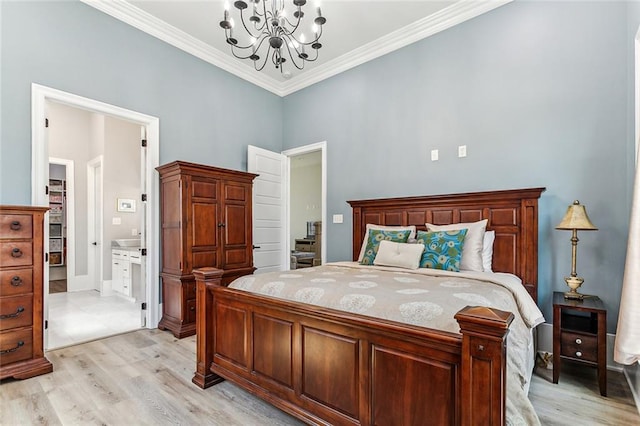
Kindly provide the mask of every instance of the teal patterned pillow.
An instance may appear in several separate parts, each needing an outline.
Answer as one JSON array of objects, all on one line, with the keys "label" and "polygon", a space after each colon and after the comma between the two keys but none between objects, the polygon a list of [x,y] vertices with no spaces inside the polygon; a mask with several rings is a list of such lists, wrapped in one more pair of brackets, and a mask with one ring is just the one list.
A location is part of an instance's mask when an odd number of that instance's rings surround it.
[{"label": "teal patterned pillow", "polygon": [[418,231],[416,236],[417,242],[426,245],[420,263],[420,268],[429,268],[459,272],[464,241],[468,228],[448,231],[438,231],[430,232]]},{"label": "teal patterned pillow", "polygon": [[411,232],[410,230],[394,231],[370,229],[367,241],[365,252],[360,264],[367,265],[373,265],[379,247],[380,241],[385,240],[401,243],[406,243]]}]

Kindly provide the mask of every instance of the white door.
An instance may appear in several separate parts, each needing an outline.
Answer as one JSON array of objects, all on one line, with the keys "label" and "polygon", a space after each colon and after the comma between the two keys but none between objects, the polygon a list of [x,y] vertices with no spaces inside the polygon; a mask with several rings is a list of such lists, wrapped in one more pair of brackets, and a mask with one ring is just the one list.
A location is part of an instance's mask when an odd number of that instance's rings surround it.
[{"label": "white door", "polygon": [[254,265],[259,273],[289,269],[289,258],[286,251],[285,225],[286,221],[286,204],[285,177],[287,156],[249,145],[248,150],[248,171],[260,175],[254,180],[253,193],[253,229]]},{"label": "white door", "polygon": [[103,270],[104,248],[102,243],[103,225],[103,156],[100,155],[87,163],[87,173],[88,207],[87,211],[88,217],[88,272],[90,283],[90,288],[100,291],[102,296],[108,296],[112,295],[112,288],[105,285],[103,278]]}]

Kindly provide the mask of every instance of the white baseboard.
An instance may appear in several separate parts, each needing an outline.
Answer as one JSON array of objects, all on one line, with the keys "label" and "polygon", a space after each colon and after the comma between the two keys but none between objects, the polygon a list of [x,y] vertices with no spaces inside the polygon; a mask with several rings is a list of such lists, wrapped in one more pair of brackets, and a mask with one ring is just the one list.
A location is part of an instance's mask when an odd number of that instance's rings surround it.
[{"label": "white baseboard", "polygon": [[[537,351],[545,353],[546,352],[552,354],[553,352],[553,324],[544,323],[537,327],[538,334],[537,347]],[[607,369],[622,372],[624,366],[615,362],[613,358],[615,339],[615,334],[607,333]]]}]

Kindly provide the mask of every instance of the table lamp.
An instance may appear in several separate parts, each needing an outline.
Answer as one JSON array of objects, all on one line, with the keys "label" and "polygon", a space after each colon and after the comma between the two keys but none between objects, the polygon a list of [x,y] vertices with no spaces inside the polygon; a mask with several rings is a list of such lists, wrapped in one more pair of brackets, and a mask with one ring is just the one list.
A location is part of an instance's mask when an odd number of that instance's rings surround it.
[{"label": "table lamp", "polygon": [[565,278],[565,282],[569,286],[570,290],[563,295],[567,299],[583,299],[584,296],[576,291],[585,280],[577,276],[576,269],[577,247],[578,241],[577,230],[597,230],[590,220],[586,212],[585,206],[581,205],[577,199],[569,206],[565,215],[560,223],[555,228],[559,230],[572,230],[572,236],[571,240],[572,246],[572,268],[570,276]]}]

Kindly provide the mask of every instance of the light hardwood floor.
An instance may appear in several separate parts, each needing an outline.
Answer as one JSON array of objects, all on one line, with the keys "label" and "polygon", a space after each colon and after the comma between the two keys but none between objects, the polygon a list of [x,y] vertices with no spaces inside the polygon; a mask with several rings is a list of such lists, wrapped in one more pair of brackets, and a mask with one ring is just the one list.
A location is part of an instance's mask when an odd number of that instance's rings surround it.
[{"label": "light hardwood floor", "polygon": [[[157,330],[141,330],[92,342],[47,352],[47,356],[54,366],[53,373],[22,381],[4,381],[0,386],[0,425],[161,425],[170,424],[199,425],[302,425],[297,420],[227,382],[202,390],[191,383],[194,369],[195,349],[195,337],[177,340],[170,333]],[[589,425],[593,424],[638,425],[640,421],[628,388],[621,374],[609,373],[609,398],[601,398],[598,392],[595,374],[578,374],[567,367],[557,386],[550,383],[550,370],[544,370],[534,377],[529,395],[544,425]]]}]

